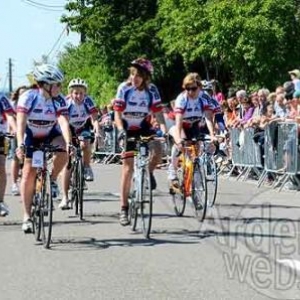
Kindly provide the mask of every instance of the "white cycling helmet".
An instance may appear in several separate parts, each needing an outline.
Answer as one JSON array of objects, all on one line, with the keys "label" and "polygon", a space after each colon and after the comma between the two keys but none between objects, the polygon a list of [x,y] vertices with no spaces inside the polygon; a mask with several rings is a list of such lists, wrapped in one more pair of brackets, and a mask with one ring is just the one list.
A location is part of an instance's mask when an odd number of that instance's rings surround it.
[{"label": "white cycling helmet", "polygon": [[33,76],[36,82],[44,82],[48,84],[51,84],[58,83],[62,82],[64,78],[63,74],[57,67],[50,64],[41,64],[43,65],[36,66],[33,72]]},{"label": "white cycling helmet", "polygon": [[82,87],[86,89],[88,88],[88,86],[86,82],[87,81],[83,81],[85,80],[78,78],[74,78],[76,79],[72,79],[69,83],[68,88],[69,89],[76,87]]}]

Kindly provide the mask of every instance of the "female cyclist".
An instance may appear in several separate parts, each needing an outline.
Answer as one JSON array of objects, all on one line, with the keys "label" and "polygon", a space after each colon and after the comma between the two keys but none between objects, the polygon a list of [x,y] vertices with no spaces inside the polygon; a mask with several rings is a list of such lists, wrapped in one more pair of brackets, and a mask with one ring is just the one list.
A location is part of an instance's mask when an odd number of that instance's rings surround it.
[{"label": "female cyclist", "polygon": [[[73,138],[82,135],[91,137],[91,129],[93,129],[96,137],[99,137],[98,112],[92,99],[87,94],[87,90],[88,86],[86,82],[79,78],[71,80],[68,86],[70,94],[67,98],[67,105],[68,107],[70,128]],[[92,143],[92,139],[86,139],[86,140],[79,142],[83,152],[84,176],[86,181],[94,181],[94,176],[90,166]],[[63,173],[63,184],[62,182],[63,195],[62,200],[59,206],[62,209],[69,209],[69,204],[68,193],[70,177],[70,172],[65,166]]]},{"label": "female cyclist", "polygon": [[16,124],[14,116],[14,110],[9,101],[3,94],[0,94],[0,177],[0,216],[3,217],[9,214],[8,206],[4,202],[4,197],[6,186],[7,181],[6,172],[6,161],[5,140],[5,135],[7,131],[7,124],[11,129],[11,133],[16,133]]},{"label": "female cyclist", "polygon": [[175,101],[175,125],[169,129],[169,133],[173,138],[175,143],[172,148],[171,153],[171,162],[169,166],[169,173],[168,178],[173,186],[178,187],[178,180],[176,176],[177,172],[176,172],[178,164],[178,151],[180,151],[183,139],[190,139],[198,137],[202,133],[206,134],[206,127],[213,142],[215,139],[213,125],[213,109],[210,103],[210,96],[202,90],[201,79],[198,73],[188,73],[183,81],[182,87],[184,91],[178,95]]},{"label": "female cyclist", "polygon": [[[36,67],[33,73],[33,76],[38,85],[38,89],[31,89],[22,94],[18,101],[17,110],[17,140],[18,146],[17,151],[17,155],[21,160],[25,157],[20,186],[24,212],[22,230],[26,233],[31,233],[32,229],[31,210],[34,188],[36,169],[32,167],[32,160],[33,150],[28,146],[37,146],[45,141],[68,151],[71,144],[71,135],[68,122],[68,112],[65,99],[60,94],[61,83],[63,80],[63,75],[57,67],[48,64],[44,64]],[[51,176],[53,182],[52,189],[57,188],[56,180],[58,175],[67,161],[67,152],[59,152],[54,155],[53,162],[53,168]],[[61,126],[59,130],[57,125]]]},{"label": "female cyclist", "polygon": [[[120,84],[118,88],[116,98],[114,102],[115,120],[115,124],[119,132],[118,137],[120,139],[125,136],[129,137],[148,136],[154,134],[151,128],[151,114],[154,113],[157,121],[161,126],[163,133],[166,133],[166,128],[164,118],[162,113],[161,98],[157,88],[151,81],[151,76],[153,72],[153,68],[152,63],[148,60],[143,58],[139,58],[131,62],[130,69],[130,75],[127,81]],[[134,163],[133,151],[136,147],[135,143],[128,142],[124,151],[122,159],[123,159],[121,181],[121,205],[120,224],[124,226],[129,225],[128,214],[128,198],[133,172],[133,161]],[[151,180],[151,185],[152,189],[156,189],[156,182],[153,173],[156,166],[160,161],[162,152],[160,143],[154,141],[149,144],[151,155],[149,164]]]}]

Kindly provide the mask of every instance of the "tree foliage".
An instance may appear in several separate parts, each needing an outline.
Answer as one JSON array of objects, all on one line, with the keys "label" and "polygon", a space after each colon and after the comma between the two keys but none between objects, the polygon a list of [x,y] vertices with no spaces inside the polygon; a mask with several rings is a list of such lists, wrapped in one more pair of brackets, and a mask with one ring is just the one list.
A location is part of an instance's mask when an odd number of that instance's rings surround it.
[{"label": "tree foliage", "polygon": [[[144,0],[89,0],[84,7],[80,5],[81,1],[70,1],[66,7],[72,13],[70,17],[63,16],[63,22],[68,23],[71,29],[85,34],[89,47],[93,47],[92,53],[87,53],[86,57],[92,55],[99,66],[83,60],[77,71],[83,75],[87,74],[92,82],[97,82],[98,71],[111,74],[118,80],[124,79],[127,74],[127,69],[130,61],[139,56],[147,56],[153,61],[155,68],[155,80],[165,97],[169,99],[175,95],[180,88],[180,81],[187,71],[198,71],[202,77],[214,77],[222,81],[228,81],[232,84],[248,86],[267,86],[273,89],[276,84],[288,79],[287,71],[300,65],[299,50],[300,42],[298,37],[300,32],[298,2],[293,0]],[[63,57],[65,64],[70,56],[80,53],[84,58],[85,47],[80,46],[80,50],[68,49]]]},{"label": "tree foliage", "polygon": [[65,76],[65,84],[63,88],[67,93],[67,86],[69,81],[74,78],[82,78],[88,83],[89,89],[89,93],[100,107],[100,105],[108,104],[114,96],[117,85],[117,81],[111,72],[99,57],[97,49],[93,44],[86,43],[76,47],[68,47],[60,58],[60,67],[64,70]]}]

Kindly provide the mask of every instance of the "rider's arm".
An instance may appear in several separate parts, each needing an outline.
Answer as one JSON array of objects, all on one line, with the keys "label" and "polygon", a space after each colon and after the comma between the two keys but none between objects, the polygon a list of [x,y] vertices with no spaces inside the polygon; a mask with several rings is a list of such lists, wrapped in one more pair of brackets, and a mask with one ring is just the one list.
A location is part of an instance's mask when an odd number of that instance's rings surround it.
[{"label": "rider's arm", "polygon": [[154,113],[155,117],[157,121],[160,125],[160,128],[163,133],[163,134],[167,133],[167,129],[165,119],[163,114],[161,111],[159,112]]},{"label": "rider's arm", "polygon": [[210,110],[206,110],[205,112],[205,116],[206,122],[211,138],[214,138],[214,134],[213,117],[213,112]]},{"label": "rider's arm", "polygon": [[13,113],[8,113],[4,114],[6,115],[7,122],[9,126],[12,130],[12,133],[16,133],[17,132],[17,128],[16,121],[15,117]]},{"label": "rider's arm", "polygon": [[179,113],[176,113],[175,118],[175,128],[174,139],[176,144],[180,144],[181,140],[182,140],[181,135],[182,129],[183,115]]},{"label": "rider's arm", "polygon": [[18,127],[17,134],[17,142],[19,148],[24,142],[24,139],[26,126],[27,118],[27,114],[22,112],[18,112],[17,115],[17,129]]},{"label": "rider's arm", "polygon": [[62,132],[63,137],[66,143],[67,144],[71,144],[72,140],[72,138],[69,125],[68,118],[66,115],[62,114],[60,114],[59,116],[58,114],[57,120]]},{"label": "rider's arm", "polygon": [[118,130],[120,131],[124,129],[123,126],[122,116],[122,112],[120,111],[115,111],[115,124]]}]

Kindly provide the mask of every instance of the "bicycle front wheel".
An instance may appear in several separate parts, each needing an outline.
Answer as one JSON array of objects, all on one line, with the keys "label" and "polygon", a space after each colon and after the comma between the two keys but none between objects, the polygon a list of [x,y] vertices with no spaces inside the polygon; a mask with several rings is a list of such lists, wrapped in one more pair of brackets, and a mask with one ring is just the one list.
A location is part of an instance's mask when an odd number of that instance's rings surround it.
[{"label": "bicycle front wheel", "polygon": [[128,198],[129,212],[128,210],[129,223],[130,221],[132,231],[136,231],[138,215],[138,205],[137,207],[138,200],[138,196],[139,198],[138,192],[136,189],[135,179],[133,176],[130,193]]},{"label": "bicycle front wheel", "polygon": [[140,179],[140,210],[142,225],[142,229],[143,233],[146,238],[149,238],[151,230],[152,220],[152,211],[153,205],[152,190],[150,176],[149,170],[143,169],[140,174],[141,178]]},{"label": "bicycle front wheel", "polygon": [[33,229],[33,232],[35,236],[35,240],[37,241],[41,241],[41,224],[42,220],[40,212],[41,210],[41,205],[40,207],[41,202],[41,198],[42,196],[41,192],[34,194],[34,196],[32,210]]},{"label": "bicycle front wheel", "polygon": [[40,213],[42,220],[41,224],[42,232],[41,230],[42,236],[42,241],[45,248],[49,248],[50,246],[52,234],[52,225],[53,205],[52,192],[50,176],[49,172],[46,172],[43,179],[42,194],[41,200]]},{"label": "bicycle front wheel", "polygon": [[185,210],[186,204],[186,198],[184,188],[184,169],[183,167],[179,167],[177,171],[178,185],[179,183],[178,189],[174,187],[172,187],[170,188],[170,192],[172,196],[172,198],[175,214],[178,216],[183,216]]},{"label": "bicycle front wheel", "polygon": [[83,199],[84,181],[84,168],[82,159],[81,158],[78,162],[78,166],[77,170],[78,174],[77,176],[78,184],[77,182],[78,192],[78,196],[79,214],[80,220],[83,220]]},{"label": "bicycle front wheel", "polygon": [[214,205],[216,199],[218,186],[218,175],[216,163],[214,159],[213,155],[209,155],[205,154],[205,170],[207,185],[208,202],[208,206],[211,207]]},{"label": "bicycle front wheel", "polygon": [[193,171],[192,188],[192,199],[194,206],[196,218],[201,222],[204,220],[206,214],[207,206],[207,185],[205,172],[203,164],[199,162],[198,158],[194,163]]}]

